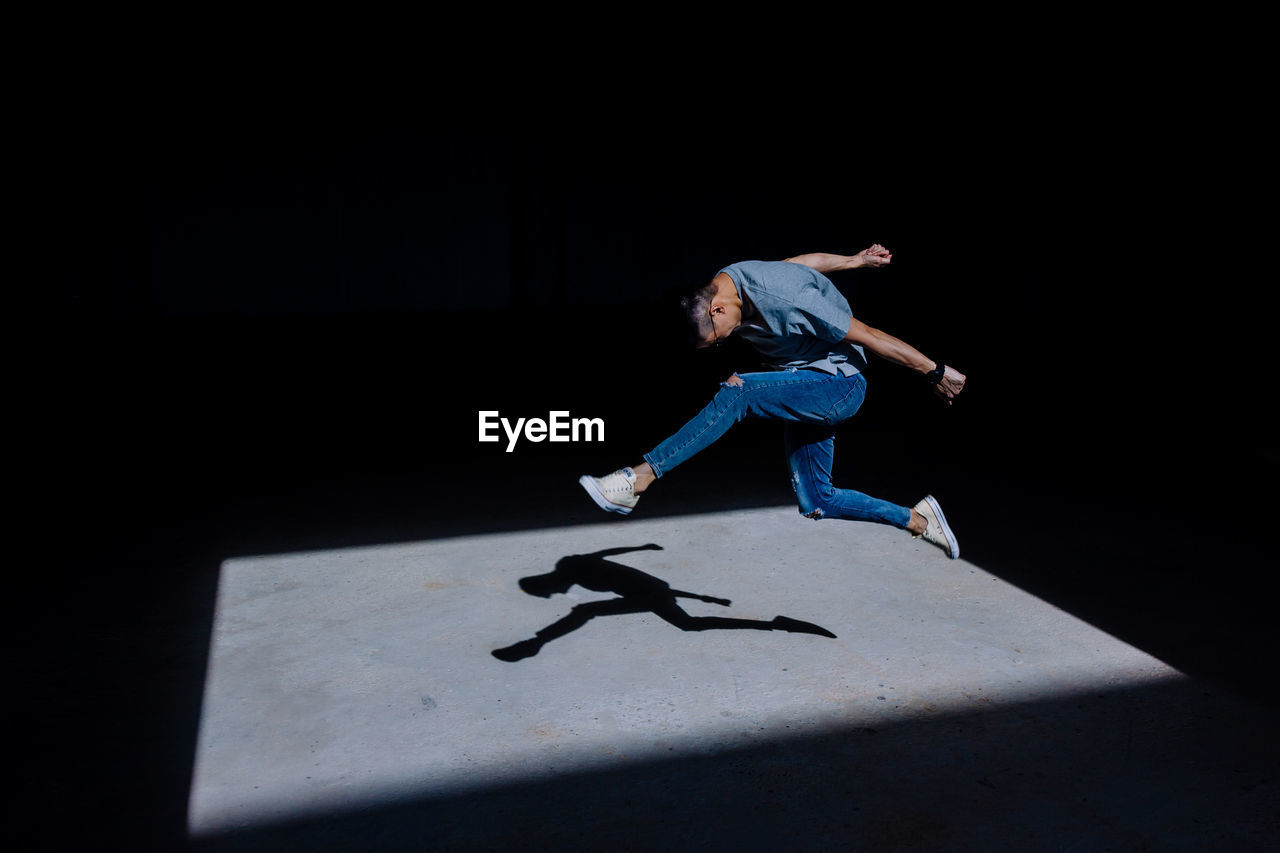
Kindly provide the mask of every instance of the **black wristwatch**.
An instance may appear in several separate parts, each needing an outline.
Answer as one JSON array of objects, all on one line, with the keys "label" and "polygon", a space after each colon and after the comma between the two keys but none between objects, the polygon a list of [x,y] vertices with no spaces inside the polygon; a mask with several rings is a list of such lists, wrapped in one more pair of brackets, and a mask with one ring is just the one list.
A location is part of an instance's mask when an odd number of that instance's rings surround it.
[{"label": "black wristwatch", "polygon": [[937,362],[934,369],[925,374],[925,379],[929,386],[935,386],[939,384],[945,375],[946,366],[942,362]]}]

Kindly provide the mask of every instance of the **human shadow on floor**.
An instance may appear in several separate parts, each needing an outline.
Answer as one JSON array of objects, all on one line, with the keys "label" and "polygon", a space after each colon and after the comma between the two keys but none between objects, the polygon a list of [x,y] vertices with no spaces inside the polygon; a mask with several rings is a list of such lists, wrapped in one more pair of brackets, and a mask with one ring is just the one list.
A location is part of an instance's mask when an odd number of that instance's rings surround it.
[{"label": "human shadow on floor", "polygon": [[580,628],[595,617],[650,612],[684,631],[723,629],[775,630],[813,634],[834,638],[835,634],[817,625],[783,616],[768,621],[726,617],[694,616],[684,611],[677,602],[677,598],[687,598],[725,606],[731,605],[730,600],[674,589],[660,578],[607,559],[618,554],[644,550],[664,550],[658,544],[607,549],[588,554],[571,555],[561,558],[552,572],[523,578],[518,583],[527,594],[547,598],[556,593],[566,593],[574,584],[598,592],[614,592],[620,597],[575,605],[567,615],[539,631],[531,638],[491,652],[499,660],[513,662],[536,655],[546,643]]}]

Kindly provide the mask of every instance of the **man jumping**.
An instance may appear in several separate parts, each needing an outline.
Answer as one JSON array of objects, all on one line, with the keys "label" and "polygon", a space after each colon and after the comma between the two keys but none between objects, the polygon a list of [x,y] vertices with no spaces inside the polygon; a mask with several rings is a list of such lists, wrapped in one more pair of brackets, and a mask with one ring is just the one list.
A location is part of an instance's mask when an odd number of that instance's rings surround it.
[{"label": "man jumping", "polygon": [[835,518],[878,522],[902,528],[958,557],[960,549],[936,499],[928,495],[911,509],[833,485],[831,478],[835,427],[855,415],[865,396],[866,351],[922,374],[933,390],[949,407],[967,380],[956,368],[931,360],[910,345],[853,317],[848,301],[824,274],[832,271],[883,267],[891,262],[890,252],[878,244],[851,256],[822,253],[806,254],[775,262],[745,261],[724,268],[708,283],[690,291],[679,300],[697,348],[717,346],[732,334],[746,340],[761,355],[768,371],[730,376],[707,406],[679,430],[643,456],[643,462],[598,478],[586,474],[578,481],[602,509],[628,515],[646,490],[658,479],[718,439],[737,421],[753,416],[785,422],[785,446],[800,512],[810,519]]}]

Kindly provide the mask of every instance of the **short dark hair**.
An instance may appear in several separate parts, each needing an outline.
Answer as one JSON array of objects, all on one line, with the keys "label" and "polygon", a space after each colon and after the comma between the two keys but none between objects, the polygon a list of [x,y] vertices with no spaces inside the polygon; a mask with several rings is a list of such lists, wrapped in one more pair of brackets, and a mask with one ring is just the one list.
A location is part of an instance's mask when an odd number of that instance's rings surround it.
[{"label": "short dark hair", "polygon": [[710,314],[711,304],[717,290],[713,283],[708,282],[686,288],[679,296],[678,303],[681,314],[686,321],[690,342],[701,343],[714,331]]}]

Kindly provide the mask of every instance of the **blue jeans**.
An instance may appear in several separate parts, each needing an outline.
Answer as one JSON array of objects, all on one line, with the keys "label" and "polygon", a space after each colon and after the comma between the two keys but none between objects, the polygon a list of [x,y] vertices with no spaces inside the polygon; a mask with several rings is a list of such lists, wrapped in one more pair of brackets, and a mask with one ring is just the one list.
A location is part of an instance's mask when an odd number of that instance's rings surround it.
[{"label": "blue jeans", "polygon": [[785,421],[785,447],[800,512],[812,518],[835,518],[879,522],[905,529],[910,521],[910,509],[851,490],[834,487],[831,480],[835,426],[855,415],[865,396],[866,380],[860,373],[847,378],[810,370],[793,370],[741,374],[742,386],[725,383],[700,413],[643,457],[658,478],[713,443],[734,424],[748,416]]}]

